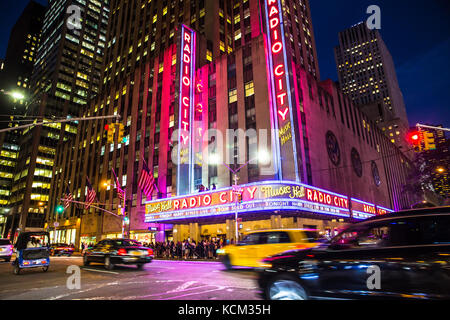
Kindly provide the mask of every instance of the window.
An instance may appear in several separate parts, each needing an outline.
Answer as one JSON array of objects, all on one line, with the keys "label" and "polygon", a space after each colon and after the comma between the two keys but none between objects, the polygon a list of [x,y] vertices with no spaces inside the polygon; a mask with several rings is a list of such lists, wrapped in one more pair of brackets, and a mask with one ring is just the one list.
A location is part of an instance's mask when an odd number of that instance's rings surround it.
[{"label": "window", "polygon": [[241,243],[244,245],[254,245],[258,243],[259,241],[259,234],[255,233],[254,234],[250,234],[244,237],[244,238]]},{"label": "window", "polygon": [[233,89],[229,91],[229,102],[230,104],[237,101],[237,89]]},{"label": "window", "polygon": [[385,223],[376,224],[364,225],[356,227],[342,233],[333,239],[329,249],[335,250],[354,249],[372,247],[382,247],[388,245],[388,239],[390,232],[389,222],[383,222]]},{"label": "window", "polygon": [[253,81],[246,83],[245,86],[245,97],[248,97],[254,95],[254,85]]},{"label": "window", "polygon": [[272,233],[267,233],[267,244],[290,243],[291,242],[289,237],[288,233],[284,232],[274,232]]}]

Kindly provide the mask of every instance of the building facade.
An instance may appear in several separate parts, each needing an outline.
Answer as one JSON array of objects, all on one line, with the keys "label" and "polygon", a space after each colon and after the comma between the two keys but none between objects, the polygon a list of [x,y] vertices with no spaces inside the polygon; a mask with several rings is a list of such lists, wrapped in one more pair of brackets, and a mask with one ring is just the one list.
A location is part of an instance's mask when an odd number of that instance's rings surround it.
[{"label": "building facade", "polygon": [[[425,128],[426,131],[433,134],[436,149],[425,151],[425,156],[431,169],[431,177],[434,191],[443,199],[448,201],[450,197],[450,174],[449,170],[450,156],[450,140],[446,136],[445,131],[436,129]],[[443,127],[439,125],[435,127]]]},{"label": "building facade", "polygon": [[1,72],[0,83],[0,88],[7,92],[20,92],[24,95],[28,96],[31,83],[31,77],[40,41],[40,34],[43,22],[45,11],[45,7],[34,1],[30,1],[24,10],[12,29],[4,62],[4,68]]},{"label": "building facade", "polygon": [[77,133],[77,122],[57,123],[51,121],[72,118],[80,113],[80,109],[87,105],[89,99],[96,95],[99,89],[109,14],[109,0],[93,0],[86,1],[76,0],[50,0],[46,10],[41,33],[41,41],[36,56],[31,82],[30,97],[26,107],[26,116],[49,123],[39,126],[27,129],[21,132],[19,153],[11,198],[13,206],[13,215],[18,219],[20,228],[43,228],[49,196],[56,146],[75,137]]},{"label": "building facade", "polygon": [[365,23],[360,23],[339,33],[339,44],[335,49],[335,56],[339,80],[343,92],[351,97],[354,103],[364,111],[385,132],[389,139],[405,152],[409,149],[406,141],[406,137],[409,127],[403,96],[399,86],[394,64],[392,57],[378,30],[369,30]]},{"label": "building facade", "polygon": [[[233,213],[226,211],[214,217],[195,214],[179,219],[155,216],[163,213],[153,210],[156,204],[167,207],[179,199],[194,201],[196,196],[215,197],[231,206],[235,200],[229,189],[234,183],[234,176],[226,166],[211,160],[219,156],[232,169],[249,162],[239,172],[239,184],[245,191],[257,187],[287,190],[299,189],[296,205],[303,204],[304,210],[272,209],[270,205],[242,210],[242,230],[275,227],[313,226],[323,230],[333,230],[341,223],[355,218],[358,210],[362,219],[371,213],[408,207],[411,199],[394,191],[404,182],[409,162],[366,115],[331,81],[320,82],[308,3],[289,1],[266,1],[247,0],[243,1],[220,1],[208,8],[209,2],[172,1],[149,2],[141,6],[134,2],[112,1],[107,55],[101,92],[81,115],[90,116],[121,115],[125,129],[124,140],[107,143],[104,126],[111,121],[84,122],[79,124],[76,140],[57,146],[46,226],[53,232],[54,222],[58,219],[60,226],[55,229],[57,238],[67,241],[75,238],[75,243],[96,241],[105,237],[115,237],[121,235],[122,219],[94,209],[72,206],[61,215],[54,214],[68,184],[75,199],[82,202],[86,199],[86,175],[97,192],[97,205],[116,213],[120,205],[115,186],[114,170],[122,187],[126,190],[126,209],[130,222],[126,228],[130,237],[145,241],[198,239],[203,236],[233,238]],[[151,195],[145,196],[137,185],[144,161],[154,174],[157,187]],[[262,150],[271,156],[268,164],[255,161]],[[235,36],[222,47],[222,34]],[[130,35],[118,42],[122,30],[130,30]],[[211,190],[203,194],[199,192],[203,186]],[[154,34],[145,32],[140,35],[139,30],[154,30]],[[350,215],[353,202],[355,217]]]}]

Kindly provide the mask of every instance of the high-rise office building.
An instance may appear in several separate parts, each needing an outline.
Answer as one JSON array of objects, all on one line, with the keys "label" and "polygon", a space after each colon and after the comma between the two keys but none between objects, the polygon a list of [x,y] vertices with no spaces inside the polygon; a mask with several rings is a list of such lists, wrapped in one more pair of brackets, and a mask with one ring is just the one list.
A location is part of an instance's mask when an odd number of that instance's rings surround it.
[{"label": "high-rise office building", "polygon": [[340,84],[343,92],[351,97],[352,101],[372,119],[376,122],[389,138],[393,142],[405,152],[409,149],[405,138],[409,127],[403,96],[399,86],[394,64],[392,57],[378,30],[369,30],[365,23],[360,23],[339,33],[339,46],[335,47],[335,56]]},{"label": "high-rise office building", "polygon": [[0,88],[6,92],[20,92],[27,97],[31,82],[31,76],[35,60],[37,55],[37,51],[40,41],[40,34],[45,12],[45,7],[34,1],[30,1],[15,24],[11,31],[4,63],[4,68],[1,73],[0,82]]},{"label": "high-rise office building", "polygon": [[[31,82],[31,96],[27,104],[26,115],[38,121],[47,121],[72,118],[80,113],[80,111],[99,90],[109,15],[109,0],[49,0],[41,32],[41,41],[36,56]],[[44,223],[44,214],[47,207],[54,160],[57,145],[77,136],[77,121],[66,123],[49,123],[44,125],[26,129],[21,133],[20,150],[11,198],[14,217],[20,218],[20,228],[42,228]]]},{"label": "high-rise office building", "polygon": [[[436,129],[425,128],[424,130],[428,133],[432,133],[435,143],[436,149],[426,151],[424,156],[427,161],[427,165],[430,169],[433,188],[437,195],[441,196],[444,199],[448,199],[450,196],[450,140],[446,136],[445,131]],[[442,125],[432,125],[436,127],[442,127]]]},{"label": "high-rise office building", "polygon": [[[81,115],[88,116],[121,115],[124,128],[123,139],[108,142],[104,126],[112,121],[83,122],[79,124],[77,139],[58,146],[52,180],[47,225],[51,231],[56,218],[66,222],[56,230],[55,238],[63,242],[89,242],[121,234],[122,220],[97,210],[71,206],[60,216],[54,212],[68,186],[77,201],[86,201],[86,175],[97,192],[97,200],[106,210],[117,212],[122,203],[117,196],[115,172],[119,184],[125,189],[126,209],[131,222],[126,227],[130,237],[146,241],[220,236],[233,237],[232,209],[225,207],[234,201],[230,187],[235,181],[227,166],[211,161],[215,155],[228,155],[227,165],[234,167],[247,163],[239,173],[239,184],[245,193],[244,200],[249,202],[239,209],[244,230],[257,228],[315,226],[323,230],[336,227],[339,219],[349,219],[352,202],[354,217],[361,218],[391,208],[407,207],[411,199],[395,190],[405,181],[408,162],[363,112],[330,81],[320,82],[308,1],[251,0],[207,1],[163,1],[137,2],[112,0],[105,64],[100,94]],[[152,194],[145,195],[138,186],[138,178],[144,167],[144,159],[154,176],[157,185]],[[264,150],[272,160],[268,166],[254,160]],[[240,130],[245,136],[226,138],[227,129]],[[267,133],[265,137],[253,136],[250,132]],[[275,199],[270,204],[263,201],[264,196]],[[288,201],[290,193],[295,200],[285,205],[281,201]],[[247,192],[259,198],[251,202]],[[387,154],[392,155],[388,161],[383,160]],[[205,186],[211,190],[202,195]]]},{"label": "high-rise office building", "polygon": [[[40,33],[43,21],[45,11],[45,7],[34,1],[30,1],[11,30],[5,59],[1,61],[0,74],[0,101],[2,113],[0,128],[3,129],[25,123],[16,120],[25,120],[19,115],[23,115],[25,108],[25,101],[29,96],[29,91],[31,80],[31,76],[40,39]],[[4,132],[0,134],[0,237],[6,237],[11,228],[13,221],[11,214],[12,210],[11,194],[19,151],[19,142],[20,132],[16,131]]]}]

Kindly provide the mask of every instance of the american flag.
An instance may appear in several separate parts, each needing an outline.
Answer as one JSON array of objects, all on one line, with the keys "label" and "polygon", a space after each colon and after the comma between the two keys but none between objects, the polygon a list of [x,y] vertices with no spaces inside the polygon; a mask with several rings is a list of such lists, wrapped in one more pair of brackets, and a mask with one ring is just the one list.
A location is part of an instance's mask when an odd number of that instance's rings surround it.
[{"label": "american flag", "polygon": [[67,209],[70,205],[73,200],[73,196],[70,191],[68,186],[67,185],[66,192],[63,199],[64,203],[64,209]]},{"label": "american flag", "polygon": [[87,181],[88,193],[86,197],[86,201],[85,208],[87,211],[96,198],[96,193],[91,184],[88,177],[87,176]]},{"label": "american flag", "polygon": [[141,173],[140,177],[138,181],[138,184],[140,188],[146,196],[147,198],[150,197],[153,191],[155,185],[155,181],[154,176],[153,176],[144,159],[143,164],[143,169]]},{"label": "american flag", "polygon": [[118,197],[121,202],[123,202],[125,194],[124,190],[121,188],[118,177],[115,175],[114,168],[113,170],[115,178],[115,181],[118,194]]}]

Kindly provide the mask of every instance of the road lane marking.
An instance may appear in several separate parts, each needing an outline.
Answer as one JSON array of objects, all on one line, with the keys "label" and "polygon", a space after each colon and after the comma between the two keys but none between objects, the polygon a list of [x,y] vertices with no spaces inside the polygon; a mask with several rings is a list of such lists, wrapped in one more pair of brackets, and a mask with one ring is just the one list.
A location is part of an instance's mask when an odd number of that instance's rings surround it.
[{"label": "road lane marking", "polygon": [[217,288],[212,290],[208,290],[199,292],[190,293],[177,296],[173,297],[163,298],[158,300],[167,300],[183,298],[187,296],[203,294],[216,291],[222,290],[226,287],[219,287]]},{"label": "road lane marking", "polygon": [[96,272],[104,273],[115,274],[120,274],[117,272],[115,272],[103,270],[91,269],[85,268],[81,268],[81,270],[91,271]]},{"label": "road lane marking", "polygon": [[[169,295],[174,293],[176,292],[162,292],[158,293],[154,293],[146,295],[134,296],[129,296],[121,298],[121,299],[128,300],[139,299],[137,298],[143,299],[147,298],[154,297]],[[177,293],[185,292],[197,289],[200,289],[208,287],[217,287],[219,286],[211,285],[200,285],[202,286],[194,287],[180,291]],[[213,290],[215,291],[220,289],[221,291],[223,287],[219,287],[219,289],[215,289]],[[159,298],[157,298],[157,300],[162,300]],[[192,293],[195,294],[199,294],[197,293]]]},{"label": "road lane marking", "polygon": [[196,281],[191,281],[184,283],[178,287],[173,290],[165,292],[168,293],[173,293],[183,291],[189,287],[197,283]]}]

